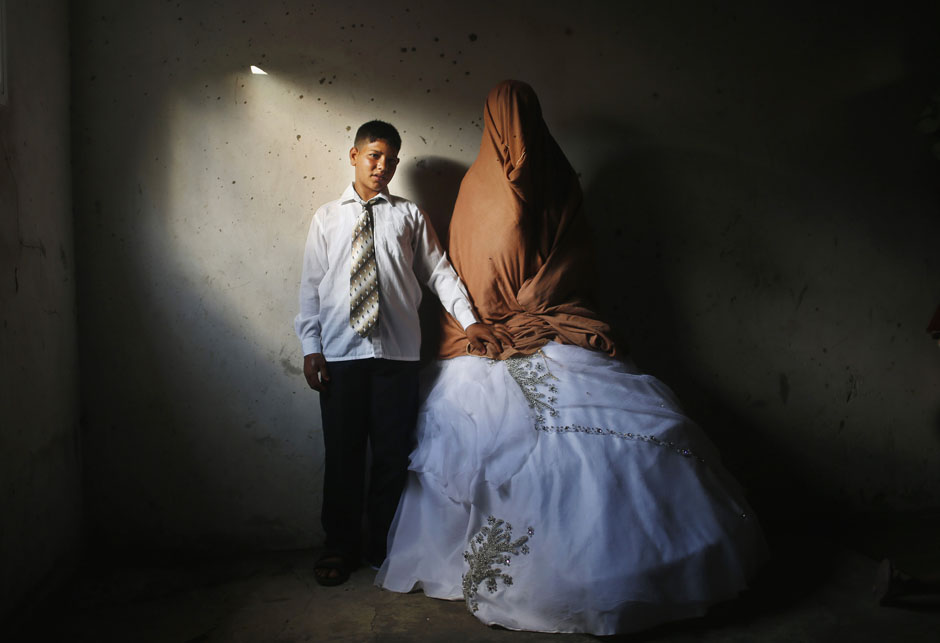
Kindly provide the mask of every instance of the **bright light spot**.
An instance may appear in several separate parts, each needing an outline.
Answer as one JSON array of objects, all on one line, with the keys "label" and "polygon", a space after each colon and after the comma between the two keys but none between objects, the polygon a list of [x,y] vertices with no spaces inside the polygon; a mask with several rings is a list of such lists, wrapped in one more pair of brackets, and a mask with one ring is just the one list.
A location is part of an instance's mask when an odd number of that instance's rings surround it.
[{"label": "bright light spot", "polygon": [[252,74],[261,75],[267,75],[267,72],[266,72],[260,68],[254,65],[250,65],[250,70]]}]

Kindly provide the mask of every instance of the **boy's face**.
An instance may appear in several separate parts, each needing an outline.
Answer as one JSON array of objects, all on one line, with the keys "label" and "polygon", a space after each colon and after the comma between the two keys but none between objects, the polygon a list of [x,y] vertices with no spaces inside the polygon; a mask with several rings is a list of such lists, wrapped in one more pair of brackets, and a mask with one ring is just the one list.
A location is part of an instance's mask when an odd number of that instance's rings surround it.
[{"label": "boy's face", "polygon": [[371,199],[383,190],[393,178],[399,161],[398,156],[398,150],[381,138],[375,141],[362,143],[359,147],[354,147],[349,150],[351,165],[355,167],[355,174],[354,187],[361,198],[365,200]]}]

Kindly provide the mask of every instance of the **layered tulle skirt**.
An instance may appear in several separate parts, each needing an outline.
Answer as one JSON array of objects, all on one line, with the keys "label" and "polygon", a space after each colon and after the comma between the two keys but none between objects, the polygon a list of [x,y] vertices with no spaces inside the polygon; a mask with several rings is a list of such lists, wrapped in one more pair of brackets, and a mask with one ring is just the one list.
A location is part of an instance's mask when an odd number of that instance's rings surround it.
[{"label": "layered tulle skirt", "polygon": [[420,589],[432,597],[465,601],[469,610],[484,622],[512,629],[603,634],[634,631],[667,621],[701,615],[713,603],[733,598],[746,587],[766,552],[762,533],[737,484],[721,466],[716,451],[697,426],[683,414],[672,392],[656,378],[634,372],[629,365],[583,348],[552,343],[534,355],[497,362],[470,356],[435,363],[424,372],[424,391],[409,479],[390,533],[388,556],[375,581],[380,586],[400,593]]}]

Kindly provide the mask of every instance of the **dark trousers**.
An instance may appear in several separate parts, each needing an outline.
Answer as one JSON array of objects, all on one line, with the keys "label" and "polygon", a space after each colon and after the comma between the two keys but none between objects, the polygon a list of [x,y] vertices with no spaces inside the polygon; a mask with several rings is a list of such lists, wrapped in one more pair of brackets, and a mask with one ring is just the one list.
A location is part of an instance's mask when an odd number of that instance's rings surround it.
[{"label": "dark trousers", "polygon": [[[371,564],[379,564],[385,559],[387,535],[407,476],[408,456],[413,446],[418,404],[418,362],[376,359],[329,362],[330,381],[328,391],[320,396],[325,452],[324,488],[321,521],[326,534],[326,547],[357,563],[362,554]],[[367,441],[371,446],[371,467],[369,471],[369,489],[365,491],[365,476]],[[365,502],[368,530],[364,551],[361,542],[363,507]]]}]

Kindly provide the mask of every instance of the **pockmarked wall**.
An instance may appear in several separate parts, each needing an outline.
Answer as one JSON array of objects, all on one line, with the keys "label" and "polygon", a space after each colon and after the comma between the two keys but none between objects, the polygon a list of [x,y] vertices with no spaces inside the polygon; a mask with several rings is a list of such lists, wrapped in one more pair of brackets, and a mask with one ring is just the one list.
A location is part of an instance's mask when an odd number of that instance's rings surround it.
[{"label": "pockmarked wall", "polygon": [[935,505],[940,489],[940,352],[922,331],[938,300],[939,165],[917,123],[940,79],[935,66],[938,41],[922,14],[843,12],[814,6],[759,10],[750,3],[517,2],[507,3],[134,2],[91,0],[73,6],[73,141],[80,279],[83,421],[90,517],[102,542],[161,546],[294,547],[318,543],[322,448],[317,397],[303,383],[300,348],[292,329],[304,240],[315,207],[339,195],[352,177],[347,155],[356,126],[373,117],[392,121],[403,133],[402,162],[391,190],[418,200],[443,234],[461,177],[478,150],[484,95],[501,78],[525,79],[538,91],[548,124],[580,175],[598,248],[604,306],[642,367],[670,383],[715,441],[761,511],[772,516],[828,507],[850,510],[917,509]]},{"label": "pockmarked wall", "polygon": [[75,268],[69,170],[69,105],[68,12],[65,0],[29,2],[6,1],[4,31],[0,38],[5,55],[4,100],[0,100],[0,621],[23,601],[53,589],[76,564],[81,548],[81,481],[78,421],[78,377],[75,304]]}]

